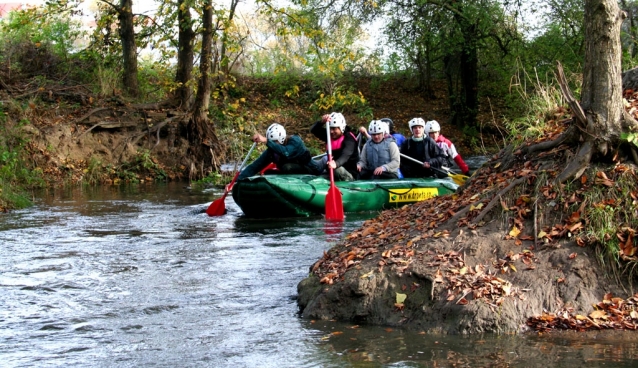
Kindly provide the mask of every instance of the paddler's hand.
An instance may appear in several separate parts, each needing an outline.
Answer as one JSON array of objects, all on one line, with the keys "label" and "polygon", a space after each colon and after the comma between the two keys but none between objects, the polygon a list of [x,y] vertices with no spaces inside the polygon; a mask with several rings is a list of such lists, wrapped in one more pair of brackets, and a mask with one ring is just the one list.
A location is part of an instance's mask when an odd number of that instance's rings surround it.
[{"label": "paddler's hand", "polygon": [[263,136],[260,134],[256,134],[252,137],[252,141],[256,143],[266,143],[267,141],[267,139]]},{"label": "paddler's hand", "polygon": [[321,121],[324,123],[328,122],[330,117],[330,114],[325,114],[324,116],[323,114]]},{"label": "paddler's hand", "polygon": [[327,166],[329,166],[332,170],[333,168],[333,170],[337,168],[336,162],[333,160],[327,162]]},{"label": "paddler's hand", "polygon": [[423,167],[426,168],[430,168],[430,163],[426,161],[426,162],[423,163]]},{"label": "paddler's hand", "polygon": [[384,170],[383,166],[381,166],[376,168],[375,167],[374,174],[375,175],[377,175],[378,176],[383,174]]}]

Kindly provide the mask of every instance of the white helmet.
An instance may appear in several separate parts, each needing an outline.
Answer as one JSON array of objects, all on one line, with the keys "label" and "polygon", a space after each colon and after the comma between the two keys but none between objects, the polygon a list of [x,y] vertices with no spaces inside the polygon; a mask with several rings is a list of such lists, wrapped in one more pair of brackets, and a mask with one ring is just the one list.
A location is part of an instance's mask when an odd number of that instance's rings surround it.
[{"label": "white helmet", "polygon": [[426,123],[425,129],[425,133],[428,134],[431,132],[440,132],[440,127],[439,123],[435,120],[431,120]]},{"label": "white helmet", "polygon": [[273,123],[275,124],[270,125],[266,132],[266,138],[269,140],[273,140],[278,142],[281,144],[285,143],[284,142],[286,137],[286,133],[285,128],[281,125],[277,123]]},{"label": "white helmet", "polygon": [[346,121],[344,116],[340,113],[336,112],[332,112],[329,116],[327,121],[329,125],[330,128],[335,127],[340,128],[341,132],[345,132],[346,125]]},{"label": "white helmet", "polygon": [[421,126],[425,128],[426,126],[426,125],[425,121],[421,118],[420,117],[418,118],[414,118],[409,121],[409,126],[410,132],[414,126]]},{"label": "white helmet", "polygon": [[370,134],[380,134],[384,133],[389,130],[388,125],[385,123],[379,120],[372,120],[369,125],[368,132]]}]

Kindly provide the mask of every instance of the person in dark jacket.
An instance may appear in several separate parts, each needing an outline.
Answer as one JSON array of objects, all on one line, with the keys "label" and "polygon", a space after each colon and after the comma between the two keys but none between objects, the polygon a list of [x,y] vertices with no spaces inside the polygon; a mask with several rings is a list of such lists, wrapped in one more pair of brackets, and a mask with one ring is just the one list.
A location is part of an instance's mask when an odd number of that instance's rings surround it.
[{"label": "person in dark jacket", "polygon": [[332,153],[332,160],[324,163],[330,166],[334,171],[334,177],[336,181],[353,181],[357,176],[357,170],[356,165],[359,160],[358,142],[356,136],[346,124],[345,118],[341,113],[333,112],[331,114],[323,115],[321,120],[314,123],[310,130],[312,134],[323,142],[327,142],[327,133],[325,124],[329,124]]},{"label": "person in dark jacket", "polygon": [[318,175],[320,172],[320,168],[315,161],[312,160],[310,153],[305,146],[301,138],[296,135],[286,136],[286,131],[282,125],[275,123],[270,126],[266,132],[266,137],[256,133],[252,138],[253,142],[261,143],[265,143],[267,148],[257,159],[243,170],[238,177],[239,180],[245,178],[255,175],[271,163],[275,163],[278,169],[281,174],[307,174]]},{"label": "person in dark jacket", "polygon": [[448,175],[443,175],[431,169],[431,167],[440,168],[445,164],[446,160],[441,150],[434,140],[429,137],[424,135],[424,131],[426,123],[422,118],[415,118],[409,121],[409,127],[412,132],[412,136],[404,141],[401,147],[401,153],[423,163],[422,165],[410,160],[403,158],[401,160],[400,169],[405,178],[416,177],[445,177]]}]

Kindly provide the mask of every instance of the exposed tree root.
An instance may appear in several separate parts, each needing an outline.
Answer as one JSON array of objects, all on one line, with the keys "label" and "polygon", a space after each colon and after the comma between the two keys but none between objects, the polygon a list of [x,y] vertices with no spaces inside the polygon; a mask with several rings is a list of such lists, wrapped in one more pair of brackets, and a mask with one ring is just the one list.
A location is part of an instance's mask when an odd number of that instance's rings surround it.
[{"label": "exposed tree root", "polygon": [[570,126],[566,131],[559,135],[556,139],[539,143],[529,146],[524,147],[519,151],[524,155],[528,155],[540,151],[547,151],[552,149],[560,145],[569,139],[574,138],[576,132],[576,128],[574,126]]},{"label": "exposed tree root", "polygon": [[479,214],[473,221],[473,225],[477,225],[485,216],[486,214],[490,212],[497,203],[499,203],[501,197],[517,185],[521,184],[527,180],[528,176],[524,176],[513,181],[506,187],[497,193],[493,198],[488,204]]},{"label": "exposed tree root", "polygon": [[108,107],[99,107],[101,108],[97,108],[93,109],[81,117],[77,119],[72,123],[77,126],[77,124],[83,121],[91,116],[96,113],[102,111],[109,109],[111,109]]},{"label": "exposed tree root", "polygon": [[556,184],[560,184],[564,182],[570,178],[578,179],[584,172],[588,166],[591,160],[593,153],[593,141],[585,141],[580,148],[578,152],[569,163],[565,169],[559,174],[555,181]]},{"label": "exposed tree root", "polygon": [[557,62],[557,79],[561,89],[563,95],[575,116],[577,125],[582,129],[585,129],[587,121],[585,113],[579,103],[574,97],[569,88],[568,83],[566,79],[562,65],[560,62]]}]

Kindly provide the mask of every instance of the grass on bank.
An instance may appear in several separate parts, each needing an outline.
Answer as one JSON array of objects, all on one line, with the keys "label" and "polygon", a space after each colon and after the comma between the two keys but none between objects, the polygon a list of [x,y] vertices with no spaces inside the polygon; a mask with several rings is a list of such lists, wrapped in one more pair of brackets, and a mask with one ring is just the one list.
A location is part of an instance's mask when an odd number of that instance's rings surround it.
[{"label": "grass on bank", "polygon": [[[570,216],[582,224],[582,228],[568,235],[582,245],[594,247],[599,261],[618,279],[628,280],[631,286],[638,277],[638,249],[636,245],[638,226],[638,179],[635,164],[619,165],[615,163],[592,164],[579,180],[569,181],[561,185],[561,196],[555,200],[565,209],[548,216],[565,217]],[[512,86],[519,94],[526,108],[526,116],[506,122],[508,136],[507,140],[515,148],[526,142],[533,142],[566,127],[563,123],[569,120],[571,116],[556,81],[543,83],[537,76],[533,79],[524,73],[524,79],[516,79]],[[531,191],[531,199],[538,202],[543,196],[541,187],[551,182],[544,170],[536,173],[537,187]],[[635,136],[624,134],[623,139],[629,144],[637,145],[638,139],[632,140]],[[530,94],[524,86],[525,83],[534,83],[534,92]],[[575,75],[571,77],[573,84],[578,84],[579,76]],[[556,167],[560,170],[562,166],[559,162]]]}]

